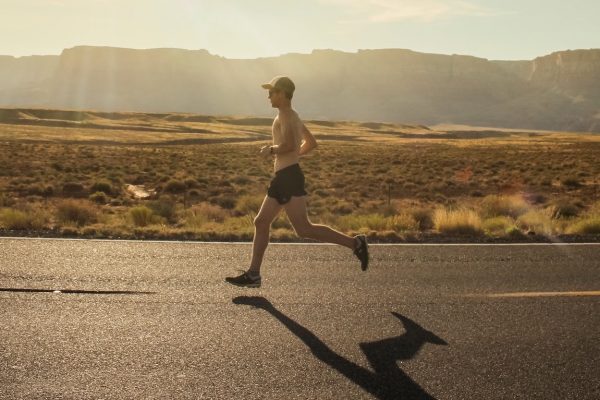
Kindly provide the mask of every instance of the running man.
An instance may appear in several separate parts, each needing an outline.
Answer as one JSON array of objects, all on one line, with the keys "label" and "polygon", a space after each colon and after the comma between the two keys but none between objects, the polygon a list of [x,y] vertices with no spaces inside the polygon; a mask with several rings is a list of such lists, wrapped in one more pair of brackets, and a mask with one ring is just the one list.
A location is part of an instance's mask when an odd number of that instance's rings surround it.
[{"label": "running man", "polygon": [[290,78],[283,76],[277,76],[261,86],[268,91],[272,107],[279,110],[272,126],[273,145],[261,147],[259,154],[264,157],[274,157],[274,165],[275,175],[271,181],[260,210],[254,221],[255,229],[252,258],[249,269],[237,277],[227,277],[226,281],[235,285],[247,287],[260,287],[261,283],[260,269],[269,240],[270,225],[283,208],[296,232],[300,237],[342,245],[352,250],[361,263],[362,270],[367,271],[369,260],[368,246],[365,235],[349,236],[323,225],[312,224],[308,218],[306,204],[305,178],[299,164],[299,158],[317,147],[316,141],[293,108],[291,102],[296,87]]}]

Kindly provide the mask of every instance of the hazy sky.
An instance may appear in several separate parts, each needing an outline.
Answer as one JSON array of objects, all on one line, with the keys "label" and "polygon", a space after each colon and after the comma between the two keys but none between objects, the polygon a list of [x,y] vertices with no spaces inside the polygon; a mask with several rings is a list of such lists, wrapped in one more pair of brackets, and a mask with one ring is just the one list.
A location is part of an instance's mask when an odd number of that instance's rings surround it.
[{"label": "hazy sky", "polygon": [[493,59],[529,59],[558,50],[582,48],[600,48],[600,0],[302,0],[296,1],[276,0],[0,0],[0,55],[60,54],[62,49],[80,45],[96,45],[138,48],[169,47],[191,49],[203,49],[228,58],[251,58],[273,56],[292,52],[309,53],[314,49],[335,49],[354,52],[358,49],[401,48],[424,52],[448,54],[466,54]]}]

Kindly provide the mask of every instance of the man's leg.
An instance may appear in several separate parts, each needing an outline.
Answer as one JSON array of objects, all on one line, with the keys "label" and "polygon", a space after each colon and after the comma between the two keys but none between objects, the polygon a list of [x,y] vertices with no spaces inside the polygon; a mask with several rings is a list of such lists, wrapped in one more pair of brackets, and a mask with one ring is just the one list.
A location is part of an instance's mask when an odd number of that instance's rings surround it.
[{"label": "man's leg", "polygon": [[269,241],[269,233],[271,224],[280,211],[282,207],[275,199],[266,195],[258,214],[254,220],[255,230],[253,242],[253,250],[251,263],[248,271],[254,275],[259,275],[263,257]]},{"label": "man's leg", "polygon": [[344,234],[324,225],[313,224],[309,221],[307,213],[305,196],[297,197],[293,196],[288,203],[284,205],[286,213],[297,234],[302,237],[314,239],[323,242],[338,244],[354,250],[357,244],[356,239]]}]

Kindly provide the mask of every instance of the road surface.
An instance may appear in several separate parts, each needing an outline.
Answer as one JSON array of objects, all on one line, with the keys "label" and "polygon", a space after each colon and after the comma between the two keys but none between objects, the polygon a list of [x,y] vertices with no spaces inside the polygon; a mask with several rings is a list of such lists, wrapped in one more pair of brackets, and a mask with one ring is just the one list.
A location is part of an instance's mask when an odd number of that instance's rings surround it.
[{"label": "road surface", "polygon": [[13,239],[0,239],[0,399],[483,399],[600,399],[600,244],[559,245],[417,245],[371,246],[371,268],[365,274],[349,250],[331,245],[273,244],[265,255],[262,289],[229,287],[222,279],[247,266],[251,253],[251,244]]}]

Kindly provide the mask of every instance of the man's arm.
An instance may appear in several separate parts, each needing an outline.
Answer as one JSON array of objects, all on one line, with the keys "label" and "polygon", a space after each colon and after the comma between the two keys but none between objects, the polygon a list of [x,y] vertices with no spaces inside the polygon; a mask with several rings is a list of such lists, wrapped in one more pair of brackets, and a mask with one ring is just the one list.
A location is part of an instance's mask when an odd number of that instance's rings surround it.
[{"label": "man's arm", "polygon": [[302,143],[300,148],[299,155],[304,155],[308,153],[317,147],[317,143],[316,140],[312,134],[304,124],[302,124],[303,130],[303,135],[304,139]]}]

